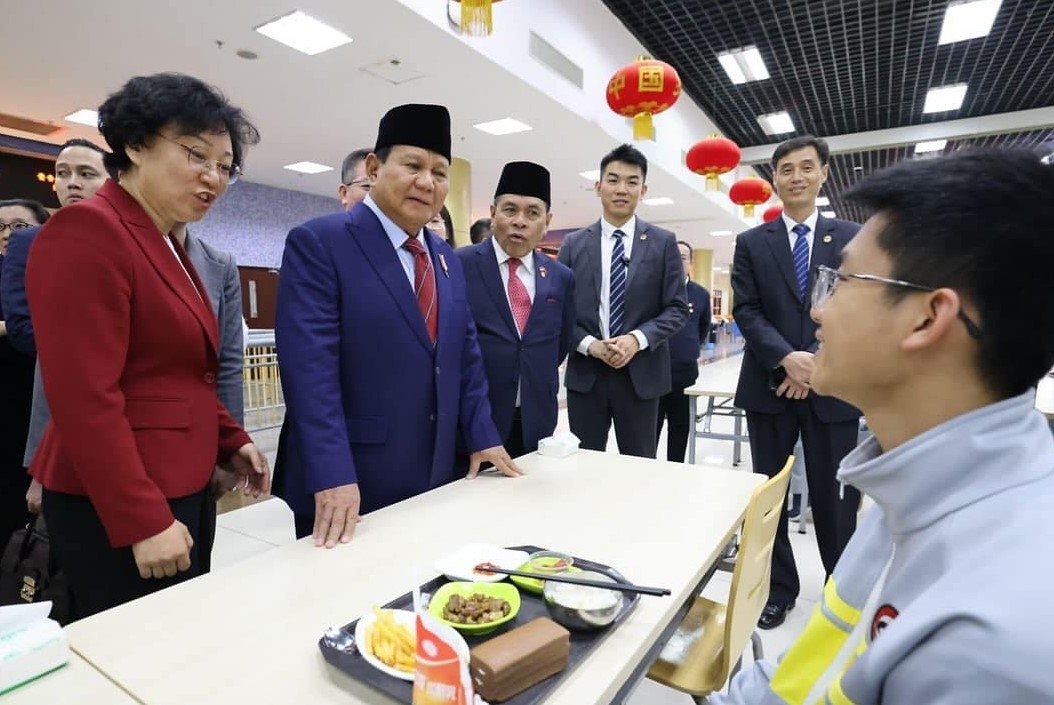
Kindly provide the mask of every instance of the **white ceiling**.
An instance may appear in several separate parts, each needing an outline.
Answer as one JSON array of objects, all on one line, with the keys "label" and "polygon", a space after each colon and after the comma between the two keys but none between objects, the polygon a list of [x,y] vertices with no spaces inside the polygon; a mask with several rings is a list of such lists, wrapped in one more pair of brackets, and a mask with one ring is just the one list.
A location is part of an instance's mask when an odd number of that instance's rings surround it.
[{"label": "white ceiling", "polygon": [[[529,159],[547,166],[553,174],[553,228],[580,226],[597,219],[600,204],[579,172],[598,168],[599,157],[623,139],[623,121],[602,123],[554,98],[560,91],[541,90],[518,78],[514,64],[491,61],[469,42],[501,42],[513,34],[526,35],[527,28],[511,22],[501,25],[503,6],[529,2],[533,28],[545,31],[547,7],[572,4],[586,32],[601,20],[604,35],[640,47],[597,0],[509,0],[495,7],[496,35],[485,40],[462,39],[410,7],[416,0],[258,0],[251,2],[107,0],[104,4],[61,0],[9,3],[0,30],[5,60],[0,63],[0,112],[63,125],[64,129],[48,139],[56,144],[77,136],[100,140],[95,129],[62,122],[62,116],[82,107],[95,107],[130,76],[163,71],[184,71],[216,85],[251,116],[263,135],[260,145],[250,151],[246,165],[247,181],[334,197],[339,172],[301,176],[280,167],[306,159],[339,168],[342,157],[353,148],[373,145],[378,119],[389,107],[406,102],[436,102],[451,107],[455,156],[471,161],[473,217],[485,216],[502,164],[513,159]],[[742,230],[745,226],[722,202],[701,195],[702,180],[679,167],[678,145],[648,145],[650,195],[672,197],[675,206],[641,207],[640,214],[652,222],[677,222],[678,235],[701,247],[715,248],[715,266],[729,263],[732,238],[710,238],[710,230]],[[254,32],[253,27],[298,8],[348,33],[354,42],[316,56],[306,56]],[[472,123],[512,116],[535,127],[529,132],[497,138],[475,130]],[[399,72],[420,77],[395,85],[362,70],[398,58]],[[685,96],[674,110],[695,120],[707,119]],[[587,84],[585,98],[603,105],[603,88]],[[242,48],[260,56],[251,62],[235,55]],[[661,134],[665,115],[655,120]],[[574,48],[557,47],[572,57]],[[10,135],[35,136],[1,129]],[[665,149],[660,160],[651,155]],[[534,63],[524,52],[521,61]]]}]

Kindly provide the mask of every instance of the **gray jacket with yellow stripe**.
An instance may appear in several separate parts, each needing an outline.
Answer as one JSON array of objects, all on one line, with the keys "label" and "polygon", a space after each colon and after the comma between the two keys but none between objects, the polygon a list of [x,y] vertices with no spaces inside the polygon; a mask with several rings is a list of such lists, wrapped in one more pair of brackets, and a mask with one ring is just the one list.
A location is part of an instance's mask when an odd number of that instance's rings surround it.
[{"label": "gray jacket with yellow stripe", "polygon": [[[760,661],[734,678],[726,694],[710,695],[711,704],[760,705],[1041,705],[1054,703],[1054,521],[1054,440],[1045,418],[1034,410],[1033,391],[951,419],[885,454],[871,436],[843,460],[838,477],[874,499],[876,506],[862,521],[846,549],[803,633],[776,664]],[[853,650],[846,667],[822,680],[843,645]],[[854,648],[846,643],[858,622],[863,619],[863,640]],[[868,600],[888,564],[886,579],[874,598]]]}]

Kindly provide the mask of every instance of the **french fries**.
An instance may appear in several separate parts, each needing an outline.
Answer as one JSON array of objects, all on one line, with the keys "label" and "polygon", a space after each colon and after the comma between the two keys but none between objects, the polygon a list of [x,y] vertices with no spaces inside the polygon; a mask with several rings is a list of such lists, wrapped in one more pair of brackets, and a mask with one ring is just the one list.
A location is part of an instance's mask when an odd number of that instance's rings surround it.
[{"label": "french fries", "polygon": [[389,666],[403,672],[410,673],[414,672],[416,646],[415,637],[409,628],[396,622],[390,610],[381,609],[375,606],[373,610],[376,618],[373,624],[367,627],[366,638],[369,651],[379,660]]}]

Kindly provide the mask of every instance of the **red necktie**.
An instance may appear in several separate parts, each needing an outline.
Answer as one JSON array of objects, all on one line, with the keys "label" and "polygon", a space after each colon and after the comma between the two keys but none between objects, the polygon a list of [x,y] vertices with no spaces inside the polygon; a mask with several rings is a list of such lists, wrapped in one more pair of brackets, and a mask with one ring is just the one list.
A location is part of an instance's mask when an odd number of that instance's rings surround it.
[{"label": "red necktie", "polygon": [[531,311],[532,303],[525,285],[517,275],[517,271],[522,262],[517,258],[507,259],[509,271],[508,294],[512,313],[520,333],[523,334]]},{"label": "red necktie", "polygon": [[401,245],[414,256],[414,288],[420,310],[426,324],[430,340],[434,345],[437,339],[438,321],[435,274],[431,261],[422,244],[416,238],[410,237]]}]

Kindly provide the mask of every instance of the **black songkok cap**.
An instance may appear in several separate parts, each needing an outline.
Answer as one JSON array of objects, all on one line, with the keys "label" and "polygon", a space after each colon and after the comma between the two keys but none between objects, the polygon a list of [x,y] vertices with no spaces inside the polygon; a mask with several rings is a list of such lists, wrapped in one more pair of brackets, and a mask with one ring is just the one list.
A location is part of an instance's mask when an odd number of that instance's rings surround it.
[{"label": "black songkok cap", "polygon": [[501,195],[512,194],[539,198],[546,203],[547,208],[551,206],[550,185],[550,172],[543,166],[527,161],[508,162],[504,167],[494,195],[495,200]]},{"label": "black songkok cap", "polygon": [[406,104],[391,109],[381,118],[374,152],[398,145],[405,145],[423,148],[437,153],[451,160],[450,114],[445,106],[420,104]]}]

